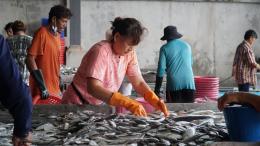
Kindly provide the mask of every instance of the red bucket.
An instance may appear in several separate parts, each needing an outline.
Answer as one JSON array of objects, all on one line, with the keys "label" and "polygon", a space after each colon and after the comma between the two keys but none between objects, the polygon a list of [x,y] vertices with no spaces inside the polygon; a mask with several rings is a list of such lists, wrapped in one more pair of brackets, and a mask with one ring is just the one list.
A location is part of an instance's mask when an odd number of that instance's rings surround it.
[{"label": "red bucket", "polygon": [[195,76],[195,85],[196,87],[195,98],[200,98],[202,99],[207,98],[211,100],[217,100],[219,89],[219,79],[218,77],[210,76]]},{"label": "red bucket", "polygon": [[64,59],[65,55],[65,39],[63,38],[60,39],[61,43],[60,53],[59,60],[61,65],[64,65],[65,63],[65,57]]},{"label": "red bucket", "polygon": [[59,96],[51,95],[46,99],[40,99],[40,98],[39,94],[37,97],[36,95],[33,99],[33,105],[46,104],[61,104],[61,98]]}]

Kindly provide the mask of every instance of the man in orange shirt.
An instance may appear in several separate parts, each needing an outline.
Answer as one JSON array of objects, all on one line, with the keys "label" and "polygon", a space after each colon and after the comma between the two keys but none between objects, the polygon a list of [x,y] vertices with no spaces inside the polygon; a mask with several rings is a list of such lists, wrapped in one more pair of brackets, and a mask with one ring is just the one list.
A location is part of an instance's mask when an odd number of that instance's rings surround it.
[{"label": "man in orange shirt", "polygon": [[40,27],[35,34],[33,39],[32,44],[28,51],[27,61],[27,65],[31,73],[30,80],[29,84],[31,89],[32,95],[33,98],[39,95],[41,96],[41,99],[47,99],[50,94],[58,96],[61,94],[59,86],[59,82],[60,68],[59,60],[60,38],[60,34],[66,26],[68,21],[72,15],[71,11],[66,7],[59,5],[55,5],[57,6],[52,7],[49,13],[48,25]]}]

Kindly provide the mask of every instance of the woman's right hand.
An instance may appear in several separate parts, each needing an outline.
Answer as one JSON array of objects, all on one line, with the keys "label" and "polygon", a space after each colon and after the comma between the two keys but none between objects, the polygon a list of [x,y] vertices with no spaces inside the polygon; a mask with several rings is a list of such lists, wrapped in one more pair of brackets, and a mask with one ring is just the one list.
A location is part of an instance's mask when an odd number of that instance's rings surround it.
[{"label": "woman's right hand", "polygon": [[132,112],[135,116],[143,116],[141,117],[147,116],[147,114],[144,108],[141,103],[138,102],[126,96],[125,96],[118,92],[114,92],[109,102],[110,105],[116,106],[120,106],[124,107],[128,110]]}]

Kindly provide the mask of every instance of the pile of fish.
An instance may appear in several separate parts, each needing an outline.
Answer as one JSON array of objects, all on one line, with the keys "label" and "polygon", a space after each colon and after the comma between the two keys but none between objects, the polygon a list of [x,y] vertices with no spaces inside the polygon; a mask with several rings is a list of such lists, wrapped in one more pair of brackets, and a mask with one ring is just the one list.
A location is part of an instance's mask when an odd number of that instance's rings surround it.
[{"label": "pile of fish", "polygon": [[3,146],[12,146],[11,141],[13,128],[13,124],[9,124],[1,123],[0,121],[0,145]]},{"label": "pile of fish", "polygon": [[[166,146],[170,145],[183,146],[190,145],[188,146],[207,145],[214,143],[212,142],[225,141],[229,140],[224,119],[222,113],[209,110],[205,110],[203,111],[192,111],[170,112],[170,116],[166,118],[160,113],[154,113],[145,118],[137,117],[129,114],[123,115],[117,114],[105,115],[101,113],[97,113],[90,111],[80,111],[73,113],[50,115],[39,115],[47,121],[33,119],[33,138],[32,145],[89,145],[93,146],[102,145],[126,145],[133,146],[144,145],[155,146],[162,145]],[[8,124],[0,123],[0,144],[11,145],[10,140],[13,124]]]},{"label": "pile of fish", "polygon": [[60,67],[60,71],[61,75],[68,75],[75,74],[77,72],[77,68],[75,67],[71,67],[63,65]]}]

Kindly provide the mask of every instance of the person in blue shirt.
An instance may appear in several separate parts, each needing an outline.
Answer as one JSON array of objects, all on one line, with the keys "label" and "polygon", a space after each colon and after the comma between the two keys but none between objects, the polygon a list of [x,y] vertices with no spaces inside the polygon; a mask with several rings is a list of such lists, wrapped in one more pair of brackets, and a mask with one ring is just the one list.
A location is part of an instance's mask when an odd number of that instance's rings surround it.
[{"label": "person in blue shirt", "polygon": [[183,36],[176,30],[178,29],[174,26],[168,26],[164,28],[164,36],[160,39],[168,42],[160,48],[160,52],[158,65],[156,79],[155,89],[155,93],[160,97],[160,90],[162,83],[164,74],[167,73],[166,94],[166,101],[169,103],[189,103],[194,102],[194,96],[195,90],[194,77],[192,67],[192,53],[190,45],[186,41],[179,39]]},{"label": "person in blue shirt", "polygon": [[31,146],[31,132],[32,112],[32,98],[30,94],[29,88],[23,81],[20,75],[20,72],[13,58],[12,58],[8,44],[2,35],[0,35],[0,62],[2,63],[0,67],[0,101],[5,108],[7,108],[14,119],[13,142],[14,146]]}]

